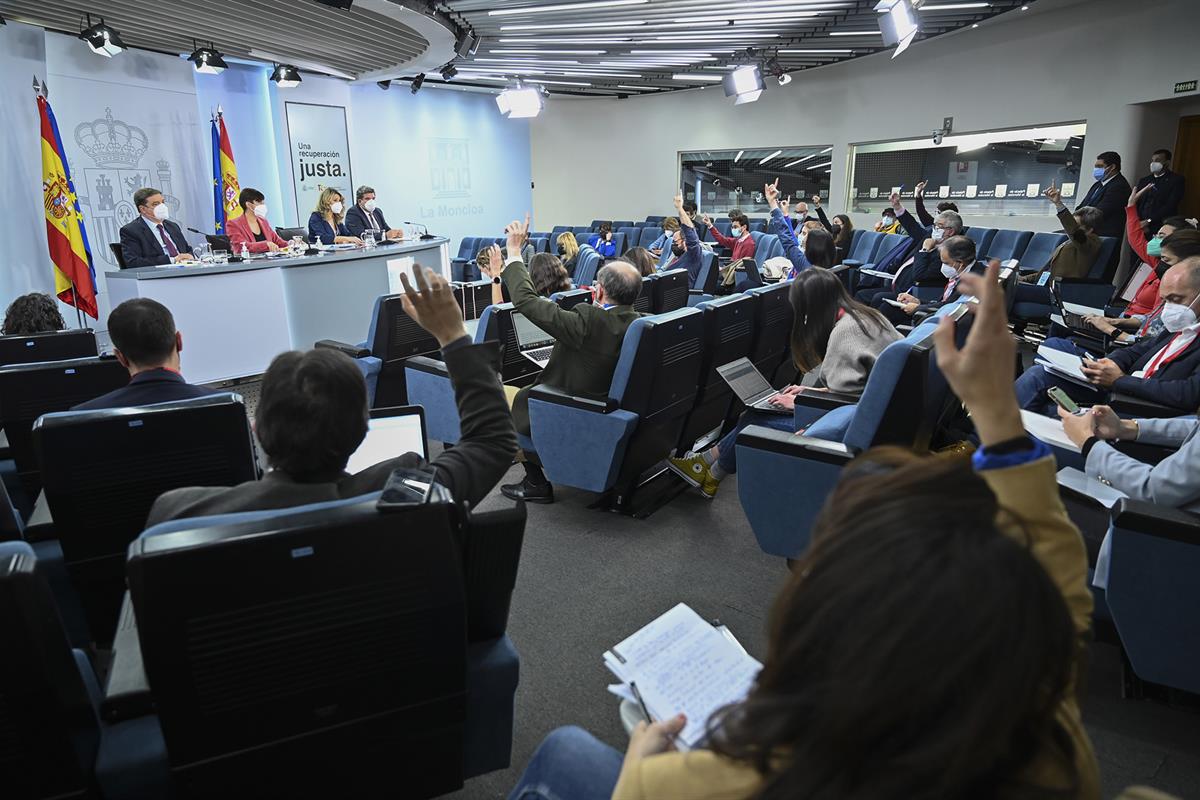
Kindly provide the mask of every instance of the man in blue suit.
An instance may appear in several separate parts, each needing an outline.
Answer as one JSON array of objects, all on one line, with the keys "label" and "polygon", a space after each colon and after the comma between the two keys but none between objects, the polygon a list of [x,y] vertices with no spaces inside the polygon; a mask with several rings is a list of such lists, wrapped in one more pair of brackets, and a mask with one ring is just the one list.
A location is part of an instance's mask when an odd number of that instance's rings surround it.
[{"label": "man in blue suit", "polygon": [[351,235],[361,238],[365,232],[371,232],[376,240],[403,240],[403,230],[389,228],[382,211],[376,207],[376,193],[372,187],[363,185],[356,190],[356,204],[347,211],[344,222]]},{"label": "man in blue suit", "polygon": [[132,268],[161,265],[193,259],[191,249],[179,225],[169,220],[169,209],[160,190],[152,188],[141,188],[135,192],[133,198],[139,217],[120,228],[120,246],[125,268]]},{"label": "man in blue suit", "polygon": [[[1115,152],[1109,151],[1100,154],[1095,161],[1093,172],[1095,182],[1076,207],[1076,211],[1087,206],[1095,207],[1102,213],[1102,219],[1094,230],[1098,236],[1121,238],[1125,230],[1125,208],[1132,191],[1130,184],[1121,173],[1121,156]],[[1115,250],[1114,255],[1120,256]]]},{"label": "man in blue suit", "polygon": [[182,335],[176,328],[171,312],[159,302],[146,298],[135,298],[119,304],[108,316],[108,330],[118,361],[127,368],[131,377],[128,385],[92,400],[75,406],[73,410],[94,410],[146,405],[200,397],[215,394],[214,390],[188,384],[180,373],[180,353],[182,349]]}]

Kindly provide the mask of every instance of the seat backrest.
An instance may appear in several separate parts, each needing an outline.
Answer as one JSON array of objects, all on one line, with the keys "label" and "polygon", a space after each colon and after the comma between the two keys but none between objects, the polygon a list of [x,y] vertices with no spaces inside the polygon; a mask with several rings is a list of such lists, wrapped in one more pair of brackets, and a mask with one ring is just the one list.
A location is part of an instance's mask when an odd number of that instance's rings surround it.
[{"label": "seat backrest", "polygon": [[598,231],[600,227],[604,222],[609,222],[610,226],[612,221],[605,220],[593,220],[588,228],[593,231]]},{"label": "seat backrest", "polygon": [[777,284],[750,289],[749,294],[757,299],[757,307],[754,313],[755,335],[750,358],[760,372],[770,380],[790,350],[790,338],[794,313],[788,298],[792,281],[784,281]]},{"label": "seat backrest", "polygon": [[913,241],[905,234],[895,233],[893,234],[884,234],[879,242],[873,258],[874,262],[878,262],[902,244]]},{"label": "seat backrest", "polygon": [[715,227],[723,236],[732,236],[731,223],[727,220],[725,221],[715,221]]},{"label": "seat backrest", "polygon": [[624,245],[619,252],[623,253],[626,249],[640,246],[640,240],[642,235],[643,229],[631,226],[625,226],[617,229],[617,234],[624,237]]},{"label": "seat backrest", "polygon": [[660,225],[665,218],[664,216],[656,216],[650,215],[645,218],[645,222]]},{"label": "seat backrest", "polygon": [[1073,278],[1062,278],[1055,281],[1053,289],[1062,302],[1102,309],[1111,302],[1116,292],[1116,287],[1106,281],[1090,278],[1077,279]]},{"label": "seat backrest", "polygon": [[552,294],[550,299],[555,301],[563,310],[568,310],[582,303],[591,303],[593,298],[592,290],[585,288],[578,289],[572,289]]},{"label": "seat backrest", "polygon": [[576,265],[574,283],[579,286],[591,285],[594,281],[603,261],[602,257],[591,247],[583,246],[580,251]]},{"label": "seat backrest", "polygon": [[701,264],[694,288],[708,294],[715,293],[720,274],[717,257],[714,252],[706,250],[701,253]]},{"label": "seat backrest", "polygon": [[0,365],[20,364],[92,357],[98,355],[95,333],[92,329],[74,329],[28,335],[16,335],[0,336]]},{"label": "seat backrest", "polygon": [[662,234],[661,228],[650,226],[642,227],[638,240],[638,246],[649,248]]},{"label": "seat backrest", "polygon": [[1033,236],[1032,231],[1023,231],[1000,229],[995,234],[988,249],[981,253],[981,259],[985,260],[996,259],[1006,261],[1014,258],[1020,260]]},{"label": "seat backrest", "polygon": [[615,246],[615,252],[618,257],[625,252],[627,239],[624,232],[618,232],[613,235]]},{"label": "seat backrest", "polygon": [[[176,781],[196,787],[205,797],[233,772],[285,784],[270,794],[289,797],[296,782],[314,779],[333,764],[377,781],[398,769],[418,778],[414,796],[431,796],[461,786],[466,685],[466,604],[453,505],[444,491],[429,503],[381,513],[373,495],[306,507],[292,512],[251,512],[192,529],[141,537],[130,546],[127,572],[144,665]],[[286,769],[299,757],[314,770]],[[360,797],[361,775],[346,774]]]},{"label": "seat backrest", "polygon": [[783,246],[776,235],[768,234],[764,234],[757,240],[754,260],[757,267],[761,268],[766,261],[772,258],[781,257],[785,257]]},{"label": "seat backrest", "polygon": [[470,320],[479,319],[486,308],[492,304],[492,290],[493,282],[489,279],[484,280],[465,282],[455,286],[453,292],[457,303],[462,311],[464,320]]},{"label": "seat backrest", "polygon": [[76,661],[60,619],[50,588],[39,570],[33,549],[24,542],[0,542],[0,637],[5,645],[0,651],[0,763],[4,764],[5,797],[19,798],[84,797],[100,743],[99,725],[81,670],[91,666]]},{"label": "seat backrest", "polygon": [[679,268],[658,273],[657,277],[652,286],[653,295],[652,310],[654,314],[661,314],[686,307],[689,298],[688,273],[686,269]]},{"label": "seat backrest", "polygon": [[769,235],[761,231],[755,230],[751,230],[750,235],[755,244],[756,250],[756,257],[758,252],[759,248],[763,246],[763,240],[767,238],[777,238],[772,235]]},{"label": "seat backrest", "polygon": [[368,333],[367,342],[373,356],[381,359],[384,363],[439,350],[437,339],[423,328],[404,311],[400,294],[381,296],[377,298]]},{"label": "seat backrest", "polygon": [[571,231],[571,228],[568,226],[554,226],[551,231],[551,238],[557,238],[561,233]]},{"label": "seat backrest", "polygon": [[619,220],[611,222],[613,230],[619,230],[622,228],[627,228],[632,227],[634,223],[628,220]]},{"label": "seat backrest", "polygon": [[118,243],[109,243],[109,248],[119,268],[123,269],[127,268],[127,264],[125,260],[122,246]]},{"label": "seat backrest", "polygon": [[1116,237],[1110,237],[1106,236],[1101,238],[1101,246],[1093,263],[1089,271],[1088,278],[1100,279],[1108,277],[1108,267],[1113,255],[1115,249],[1120,239]]},{"label": "seat backrest", "polygon": [[976,252],[979,254],[987,253],[990,247],[992,241],[996,234],[997,230],[992,228],[984,228],[976,226],[967,228],[965,234],[976,243]]},{"label": "seat backrest", "polygon": [[589,234],[593,232],[590,226],[575,226],[570,229],[576,234],[583,233]]},{"label": "seat backrest", "polygon": [[695,308],[685,308],[663,314],[639,318],[632,323],[626,333],[608,396],[623,409],[639,414],[639,425],[653,424],[661,419],[682,417],[690,407],[697,391],[702,351],[703,315]]},{"label": "seat backrest", "polygon": [[844,438],[844,444],[863,450],[875,445],[892,444],[911,447],[925,408],[926,385],[932,340],[927,337],[918,343],[906,338],[890,344],[881,352],[871,370],[867,383]]},{"label": "seat backrest", "polygon": [[41,485],[31,434],[33,422],[43,414],[62,411],[127,385],[129,380],[129,373],[115,358],[94,357],[0,367],[0,423],[8,439],[11,453],[28,497],[36,497]]},{"label": "seat backrest", "polygon": [[640,294],[633,305],[633,309],[641,313],[649,314],[653,313],[654,285],[657,275],[643,276]]},{"label": "seat backrest", "polygon": [[1020,258],[1020,267],[1023,271],[1040,270],[1046,267],[1055,250],[1068,238],[1066,234],[1043,232],[1036,232],[1031,238]]},{"label": "seat backrest", "polygon": [[850,252],[853,252],[854,248],[858,241],[866,231],[866,229],[860,228],[854,228],[851,234],[851,239],[849,247]]},{"label": "seat backrest", "polygon": [[456,258],[468,260],[473,259],[475,254],[477,237],[465,237],[460,240],[460,244]]},{"label": "seat backrest", "polygon": [[535,254],[538,253],[545,253],[549,252],[549,238],[545,237],[531,237],[529,242],[533,245]]},{"label": "seat backrest", "polygon": [[587,244],[588,242],[594,234],[591,232],[575,232],[577,244],[581,247]]},{"label": "seat backrest", "polygon": [[489,306],[480,320],[475,339],[477,341],[492,340],[500,342],[502,355],[501,374],[503,382],[507,383],[516,381],[541,370],[535,363],[521,354],[512,318],[515,308],[512,302]]},{"label": "seat backrest", "polygon": [[868,230],[863,230],[860,235],[856,236],[850,252],[849,259],[860,261],[864,263],[872,263],[883,239],[884,235],[876,231]]},{"label": "seat backrest", "polygon": [[700,303],[695,307],[703,313],[704,323],[702,373],[700,377],[700,385],[705,388],[706,400],[714,389],[724,388],[723,393],[730,388],[717,371],[718,367],[749,355],[756,334],[755,317],[761,305],[752,294],[737,293]]}]

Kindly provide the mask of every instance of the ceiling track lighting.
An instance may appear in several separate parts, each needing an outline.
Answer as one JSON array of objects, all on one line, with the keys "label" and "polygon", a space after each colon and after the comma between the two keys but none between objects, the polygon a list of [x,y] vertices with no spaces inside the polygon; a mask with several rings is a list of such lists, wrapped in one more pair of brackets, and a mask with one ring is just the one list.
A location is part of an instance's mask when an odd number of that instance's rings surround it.
[{"label": "ceiling track lighting", "polygon": [[194,50],[187,60],[194,63],[196,71],[203,74],[216,75],[229,68],[222,55],[211,43],[206,47],[198,47],[193,39]]},{"label": "ceiling track lighting", "polygon": [[273,82],[280,88],[293,88],[299,85],[302,81],[299,70],[295,66],[287,64],[275,64],[270,79]]},{"label": "ceiling track lighting", "polygon": [[111,57],[124,51],[126,47],[117,31],[106,24],[101,16],[99,23],[93,24],[91,20],[90,14],[86,14],[87,27],[78,34],[78,38],[84,41],[95,54],[105,57]]},{"label": "ceiling track lighting", "polygon": [[420,73],[411,81],[410,88],[411,93],[414,95],[418,93],[422,87],[426,77],[425,73]]},{"label": "ceiling track lighting", "polygon": [[443,80],[448,81],[452,80],[456,75],[457,77],[459,71],[451,62],[441,68],[440,73]]},{"label": "ceiling track lighting", "polygon": [[911,45],[920,31],[920,27],[913,0],[879,0],[874,7],[878,15],[877,19],[884,46],[896,48],[892,55],[893,59],[897,57]]}]

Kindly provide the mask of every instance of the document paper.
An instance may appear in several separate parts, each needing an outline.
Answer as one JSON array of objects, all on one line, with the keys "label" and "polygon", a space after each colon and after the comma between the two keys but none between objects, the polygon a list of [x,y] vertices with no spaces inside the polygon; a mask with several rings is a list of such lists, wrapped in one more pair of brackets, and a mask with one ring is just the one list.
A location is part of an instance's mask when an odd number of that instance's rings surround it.
[{"label": "document paper", "polygon": [[1076,355],[1056,350],[1043,345],[1038,348],[1037,355],[1037,360],[1049,371],[1081,385],[1094,388],[1081,371],[1082,359]]},{"label": "document paper", "polygon": [[679,738],[681,749],[694,747],[703,742],[709,717],[717,709],[745,698],[762,666],[736,643],[682,602],[604,654],[605,665],[624,682],[636,684],[653,720],[668,719],[678,713],[687,715],[687,723]]}]

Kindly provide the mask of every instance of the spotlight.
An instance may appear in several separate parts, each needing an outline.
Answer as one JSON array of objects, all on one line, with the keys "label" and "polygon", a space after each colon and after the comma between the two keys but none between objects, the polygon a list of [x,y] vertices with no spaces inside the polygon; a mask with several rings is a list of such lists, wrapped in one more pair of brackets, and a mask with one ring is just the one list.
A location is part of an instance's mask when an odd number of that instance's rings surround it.
[{"label": "spotlight", "polygon": [[465,57],[475,52],[478,47],[479,41],[479,37],[470,28],[464,28],[459,34],[455,42],[455,53],[460,57]]},{"label": "spotlight", "polygon": [[86,42],[93,53],[106,57],[110,57],[123,51],[126,47],[116,30],[106,25],[102,17],[99,23],[93,25],[89,14],[87,18],[88,27],[79,33],[78,38]]},{"label": "spotlight", "polygon": [[216,75],[224,71],[228,66],[224,60],[222,54],[210,44],[208,47],[196,47],[188,59],[195,64],[196,71],[203,74]]},{"label": "spotlight", "polygon": [[412,81],[410,87],[411,93],[415,95],[419,92],[425,79],[425,73],[419,73]]},{"label": "spotlight", "polygon": [[292,88],[300,84],[302,80],[298,69],[294,66],[286,64],[277,64],[274,69],[272,74],[269,79],[276,83],[279,88]]},{"label": "spotlight", "polygon": [[761,96],[764,86],[762,75],[758,67],[753,64],[736,68],[723,79],[724,90],[727,97],[731,96],[735,97],[735,106],[756,101]]},{"label": "spotlight", "polygon": [[766,71],[775,78],[780,86],[786,86],[792,81],[792,77],[784,71],[777,58],[772,57],[765,65]]},{"label": "spotlight", "polygon": [[511,119],[536,117],[544,107],[544,98],[538,88],[523,85],[519,81],[514,85],[507,88],[498,95],[496,101],[501,114]]},{"label": "spotlight", "polygon": [[875,11],[879,13],[878,22],[883,39],[884,46],[896,46],[892,58],[897,57],[911,45],[920,29],[912,0],[880,0],[875,6]]},{"label": "spotlight", "polygon": [[451,81],[458,73],[458,69],[452,65],[454,64],[447,64],[441,69],[440,73],[444,81]]},{"label": "spotlight", "polygon": [[377,81],[377,86],[383,90],[389,90],[391,83],[390,78],[385,80]]}]

